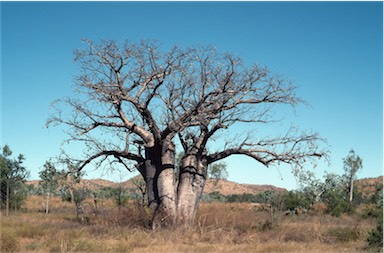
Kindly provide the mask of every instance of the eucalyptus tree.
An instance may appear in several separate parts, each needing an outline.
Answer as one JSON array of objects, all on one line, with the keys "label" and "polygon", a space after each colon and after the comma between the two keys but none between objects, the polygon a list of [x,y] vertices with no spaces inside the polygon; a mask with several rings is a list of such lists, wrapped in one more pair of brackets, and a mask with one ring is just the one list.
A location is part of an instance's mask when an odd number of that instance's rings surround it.
[{"label": "eucalyptus tree", "polygon": [[39,173],[41,180],[39,184],[45,193],[46,194],[45,211],[48,215],[49,211],[49,204],[50,198],[55,192],[59,186],[59,182],[61,174],[60,173],[56,168],[54,164],[50,161],[46,161],[44,165],[42,170]]},{"label": "eucalyptus tree", "polygon": [[354,183],[357,177],[357,175],[358,171],[362,169],[362,158],[356,154],[354,150],[352,148],[349,152],[348,156],[343,159],[345,175],[347,182],[348,186],[349,200],[350,204],[352,204],[354,187]]},{"label": "eucalyptus tree", "polygon": [[[64,98],[54,103],[55,111],[47,124],[63,124],[68,126],[69,141],[84,142],[87,148],[81,160],[80,170],[92,162],[95,166],[121,164],[129,170],[137,169],[145,180],[149,207],[154,211],[153,226],[190,225],[193,220],[207,177],[207,168],[211,164],[233,155],[242,155],[250,157],[266,167],[280,162],[300,166],[307,160],[314,160],[325,156],[326,152],[320,148],[322,140],[317,133],[300,132],[295,128],[289,129],[287,133],[273,137],[256,136],[254,131],[259,126],[271,123],[276,120],[273,113],[274,105],[283,105],[294,106],[303,102],[295,93],[296,87],[290,82],[257,65],[248,66],[239,58],[227,53],[221,53],[211,47],[201,47],[183,48],[175,46],[166,50],[153,41],[145,40],[138,43],[126,43],[120,46],[114,41],[103,41],[96,43],[84,39],[85,47],[75,51],[75,61],[79,64],[81,71],[75,79],[77,98]],[[213,152],[207,152],[209,144],[218,140],[223,140],[222,148]],[[181,173],[174,173],[176,153],[184,153],[179,166]],[[250,131],[238,136],[232,132],[234,128],[240,129],[243,124]]]},{"label": "eucalyptus tree", "polygon": [[9,146],[5,145],[2,149],[2,153],[0,155],[0,177],[1,208],[4,208],[5,204],[6,216],[8,216],[10,207],[13,207],[15,210],[19,208],[26,196],[26,187],[25,182],[29,176],[29,172],[23,164],[25,159],[24,155],[20,154],[16,158],[12,158],[12,152]]}]

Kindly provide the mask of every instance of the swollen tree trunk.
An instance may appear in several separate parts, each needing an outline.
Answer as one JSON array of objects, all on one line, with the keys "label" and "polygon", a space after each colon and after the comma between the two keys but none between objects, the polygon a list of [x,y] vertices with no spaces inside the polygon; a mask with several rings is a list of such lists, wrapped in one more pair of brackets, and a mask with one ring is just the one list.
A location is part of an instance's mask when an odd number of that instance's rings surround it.
[{"label": "swollen tree trunk", "polygon": [[162,145],[156,145],[150,148],[146,148],[146,159],[145,163],[139,165],[139,169],[146,183],[148,202],[148,206],[153,210],[152,229],[155,229],[161,227],[169,227],[173,225],[176,217],[176,197],[174,179],[175,145],[169,140],[165,140]]},{"label": "swollen tree trunk", "polygon": [[152,229],[176,226],[187,227],[191,226],[194,220],[197,208],[202,195],[207,175],[207,161],[205,157],[194,153],[186,155],[182,160],[181,164],[178,185],[176,194],[176,189],[174,177],[175,150],[175,146],[170,139],[162,140],[162,145],[156,145],[150,148],[146,148],[146,161],[138,166],[138,168],[145,180],[147,188],[148,206],[153,210]]},{"label": "swollen tree trunk", "polygon": [[154,165],[152,165],[150,160],[146,160],[146,161],[138,166],[138,168],[146,184],[147,197],[148,203],[148,207],[150,207],[154,211],[157,207],[157,202],[155,196],[154,181],[155,179],[156,169]]},{"label": "swollen tree trunk", "polygon": [[158,204],[156,209],[154,215],[152,223],[152,228],[155,229],[161,227],[169,227],[173,226],[176,216],[175,191],[173,179],[173,170],[167,169],[163,169],[158,173],[157,178],[157,192]]},{"label": "swollen tree trunk", "polygon": [[187,155],[182,159],[180,171],[178,188],[177,195],[178,193],[177,210],[177,220],[179,225],[182,226],[187,227],[191,226],[194,220],[197,208],[202,195],[207,175],[207,163],[205,159],[198,159],[197,155],[191,154]]},{"label": "swollen tree trunk", "polygon": [[161,159],[160,160],[158,166],[156,166],[155,189],[158,191],[155,191],[158,204],[153,217],[152,228],[155,229],[159,227],[170,227],[174,224],[176,216],[176,196],[174,179],[175,157],[175,146],[171,140],[171,138],[166,138],[168,139],[163,140],[161,147],[160,154]]}]

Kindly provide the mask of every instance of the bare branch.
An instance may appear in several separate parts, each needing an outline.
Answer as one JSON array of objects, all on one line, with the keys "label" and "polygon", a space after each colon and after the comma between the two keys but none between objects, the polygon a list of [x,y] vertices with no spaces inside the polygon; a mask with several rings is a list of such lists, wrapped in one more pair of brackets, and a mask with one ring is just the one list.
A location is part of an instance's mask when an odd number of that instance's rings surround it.
[{"label": "bare branch", "polygon": [[240,143],[237,147],[225,149],[225,150],[217,152],[208,156],[208,163],[212,163],[232,155],[240,154],[248,156],[252,158],[266,166],[269,166],[270,164],[284,162],[282,163],[299,165],[305,163],[306,159],[321,158],[327,159],[328,155],[326,151],[318,148],[317,143],[320,142],[324,142],[317,133],[308,134],[304,133],[294,136],[295,129],[291,128],[285,136],[273,138],[274,139],[264,139],[257,142],[252,142],[247,139]]},{"label": "bare branch", "polygon": [[101,157],[107,158],[108,156],[112,156],[116,158],[123,164],[125,163],[120,159],[122,158],[135,161],[139,163],[145,161],[144,158],[139,155],[134,154],[124,151],[116,151],[112,150],[110,151],[102,151],[90,157],[84,161],[83,160],[80,166],[79,165],[79,170],[81,170],[87,165],[94,160]]},{"label": "bare branch", "polygon": [[[199,156],[206,156],[209,164],[235,154],[246,155],[267,166],[279,162],[294,164],[300,164],[307,158],[325,157],[326,153],[317,147],[322,140],[317,134],[300,133],[291,128],[286,135],[268,139],[262,138],[256,139],[248,135],[243,141],[238,140],[226,146],[216,153],[206,155],[206,146],[215,138],[220,138],[220,131],[243,125],[253,131],[259,126],[280,120],[274,114],[275,105],[294,106],[305,102],[294,94],[297,88],[292,82],[257,65],[249,67],[238,57],[227,53],[220,53],[213,47],[190,48],[185,50],[175,47],[167,52],[162,52],[157,42],[148,40],[135,44],[127,42],[121,48],[116,42],[105,40],[98,44],[85,39],[86,47],[75,51],[75,59],[81,67],[81,72],[76,79],[76,88],[83,102],[69,99],[64,101],[72,110],[72,115],[68,118],[63,118],[63,109],[58,109],[57,114],[49,120],[49,124],[65,124],[72,130],[69,134],[72,140],[83,141],[91,152],[87,153],[89,161],[103,157],[115,157],[119,163],[121,158],[141,163],[143,158],[140,154],[143,149],[156,148],[160,150],[165,140],[169,142],[177,135],[184,150]],[[109,131],[110,138],[101,139],[97,135],[98,131]]]}]

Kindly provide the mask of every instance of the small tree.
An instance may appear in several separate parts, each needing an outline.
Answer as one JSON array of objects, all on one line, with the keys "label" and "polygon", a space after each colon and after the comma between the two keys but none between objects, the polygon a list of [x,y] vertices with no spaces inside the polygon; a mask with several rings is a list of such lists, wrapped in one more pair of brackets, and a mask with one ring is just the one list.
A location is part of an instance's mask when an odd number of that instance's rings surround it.
[{"label": "small tree", "polygon": [[290,191],[286,196],[286,201],[285,205],[287,209],[292,211],[298,208],[303,208],[308,209],[312,207],[315,203],[320,201],[324,198],[325,188],[324,183],[316,177],[314,173],[307,170],[300,169],[293,171],[296,178],[298,186],[298,191]]},{"label": "small tree", "polygon": [[345,175],[348,181],[349,201],[350,204],[352,204],[354,188],[354,180],[355,182],[357,176],[357,172],[362,169],[362,159],[357,155],[353,149],[351,149],[347,157],[343,159]]},{"label": "small tree", "polygon": [[136,192],[138,191],[140,196],[139,197],[139,202],[141,206],[145,206],[146,204],[146,193],[147,189],[146,188],[146,184],[143,178],[141,177],[133,177],[131,181],[135,187],[134,191]]},{"label": "small tree", "polygon": [[78,182],[74,191],[74,201],[76,209],[76,216],[78,221],[84,222],[84,208],[83,203],[89,193],[89,191],[85,185]]},{"label": "small tree", "polygon": [[345,189],[345,183],[342,176],[332,173],[328,173],[325,177],[325,181],[323,185],[323,192],[322,200],[327,206],[327,212],[334,216],[338,216],[343,213],[347,213],[352,211],[351,206],[348,200],[348,195]]},{"label": "small tree", "polygon": [[213,184],[213,188],[212,191],[214,192],[219,190],[220,189],[219,180],[227,179],[228,175],[227,168],[227,164],[223,162],[215,163],[210,165],[208,168],[208,178],[212,179]]},{"label": "small tree", "polygon": [[[68,200],[75,205],[76,210],[76,214],[77,220],[84,221],[84,217],[83,216],[84,212],[83,207],[83,202],[86,198],[89,193],[88,185],[82,180],[83,173],[78,169],[78,166],[68,159],[64,161],[67,166],[67,171],[60,171],[60,177],[59,184],[61,188],[61,192],[64,200]],[[69,198],[67,197],[69,192]]]},{"label": "small tree", "polygon": [[52,162],[47,160],[43,167],[43,170],[39,172],[39,173],[41,180],[39,184],[40,187],[42,188],[46,195],[45,210],[46,213],[49,213],[49,204],[50,196],[55,192],[58,187],[58,183],[60,174],[59,173]]},{"label": "small tree", "polygon": [[23,165],[25,158],[21,153],[16,159],[11,159],[12,152],[8,145],[3,146],[3,151],[0,155],[0,168],[1,172],[0,176],[1,190],[1,203],[2,209],[5,203],[6,215],[7,217],[10,208],[19,209],[21,205],[27,194],[27,189],[25,185],[25,181],[29,175],[29,173]]},{"label": "small tree", "polygon": [[118,183],[120,184],[115,188],[113,190],[113,196],[116,206],[120,209],[128,203],[128,195],[127,191],[123,185],[122,183]]}]

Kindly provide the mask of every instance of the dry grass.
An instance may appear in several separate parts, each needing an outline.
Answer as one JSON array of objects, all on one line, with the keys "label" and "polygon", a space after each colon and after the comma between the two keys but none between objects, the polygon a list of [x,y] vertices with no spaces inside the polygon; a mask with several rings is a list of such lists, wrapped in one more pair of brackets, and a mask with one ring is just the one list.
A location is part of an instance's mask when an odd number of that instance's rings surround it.
[{"label": "dry grass", "polygon": [[367,251],[365,239],[368,230],[375,226],[373,220],[365,219],[359,219],[349,216],[335,217],[324,215],[312,215],[292,216],[276,215],[272,217],[268,212],[257,212],[246,204],[203,203],[197,216],[195,226],[189,230],[162,230],[152,231],[148,229],[149,215],[146,210],[134,206],[119,210],[110,206],[111,202],[100,208],[98,215],[93,214],[91,200],[87,205],[89,224],[81,224],[76,221],[72,206],[57,199],[52,202],[54,212],[49,214],[39,213],[39,202],[43,202],[42,198],[34,196],[27,201],[27,212],[13,213],[8,217],[1,217],[1,223],[0,252],[160,252],[360,252]]}]

